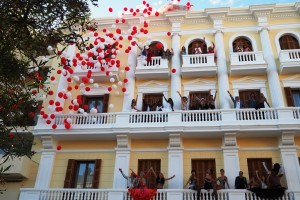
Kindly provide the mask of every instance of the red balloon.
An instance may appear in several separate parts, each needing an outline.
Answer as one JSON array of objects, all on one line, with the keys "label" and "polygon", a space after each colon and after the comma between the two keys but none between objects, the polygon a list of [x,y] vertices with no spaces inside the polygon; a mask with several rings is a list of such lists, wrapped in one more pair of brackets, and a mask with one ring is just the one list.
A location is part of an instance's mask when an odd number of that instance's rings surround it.
[{"label": "red balloon", "polygon": [[161,43],[157,43],[156,46],[159,50],[160,49],[164,47],[163,46]]},{"label": "red balloon", "polygon": [[128,82],[128,79],[126,77],[123,82],[126,83]]},{"label": "red balloon", "polygon": [[61,150],[62,148],[59,144],[57,147],[57,150]]},{"label": "red balloon", "polygon": [[176,73],[176,69],[174,67],[172,70],[172,73]]},{"label": "red balloon", "polygon": [[130,69],[130,67],[126,66],[125,69],[125,71],[129,71]]},{"label": "red balloon", "polygon": [[167,35],[170,36],[171,36],[171,32],[167,32]]},{"label": "red balloon", "polygon": [[51,120],[49,119],[47,120],[46,121],[47,124],[51,124]]},{"label": "red balloon", "polygon": [[55,125],[54,123],[52,126],[52,129],[56,129],[57,127],[56,123]]},{"label": "red balloon", "polygon": [[122,88],[122,92],[126,92],[126,88]]},{"label": "red balloon", "polygon": [[65,123],[65,127],[66,129],[70,129],[71,128],[71,124],[69,123]]},{"label": "red balloon", "polygon": [[14,136],[14,133],[10,132],[9,134],[8,132],[8,137],[11,138],[15,137]]},{"label": "red balloon", "polygon": [[35,114],[34,112],[29,112],[28,114],[29,118],[34,118]]},{"label": "red balloon", "polygon": [[109,11],[109,12],[113,12],[113,10],[110,6]]},{"label": "red balloon", "polygon": [[108,91],[111,92],[112,91],[112,87],[108,87]]}]

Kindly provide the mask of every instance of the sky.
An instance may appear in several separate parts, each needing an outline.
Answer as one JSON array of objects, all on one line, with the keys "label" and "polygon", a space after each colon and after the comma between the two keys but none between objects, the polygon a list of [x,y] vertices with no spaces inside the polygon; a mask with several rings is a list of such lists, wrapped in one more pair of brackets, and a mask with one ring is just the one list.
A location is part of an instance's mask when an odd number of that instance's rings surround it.
[{"label": "sky", "polygon": [[[193,6],[191,10],[202,10],[206,8],[221,7],[246,7],[250,5],[269,4],[275,4],[294,3],[297,1],[293,0],[190,0],[190,2]],[[117,17],[119,12],[123,11],[124,7],[131,8],[136,8],[136,6],[142,4],[142,0],[98,0],[98,7],[90,5],[91,11],[92,13],[91,18],[110,17]],[[172,3],[172,0],[148,0],[147,1],[152,7],[157,9],[161,6],[168,3]],[[189,1],[187,0],[173,0],[174,1],[181,1],[177,4],[184,5]],[[113,12],[109,12],[109,8],[113,8]]]}]

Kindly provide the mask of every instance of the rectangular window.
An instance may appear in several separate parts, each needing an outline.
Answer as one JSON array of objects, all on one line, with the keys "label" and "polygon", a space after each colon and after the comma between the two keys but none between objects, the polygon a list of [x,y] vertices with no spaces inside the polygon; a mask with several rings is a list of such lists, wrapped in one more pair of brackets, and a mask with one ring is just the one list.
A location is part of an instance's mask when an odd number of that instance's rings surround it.
[{"label": "rectangular window", "polygon": [[199,110],[200,101],[198,101],[202,98],[207,99],[209,97],[210,93],[207,91],[201,91],[197,92],[190,92],[189,95],[190,100],[189,104],[190,110]]},{"label": "rectangular window", "polygon": [[162,104],[163,100],[163,94],[161,93],[156,93],[154,94],[144,94],[143,97],[143,102],[142,111],[156,111],[156,106],[160,105],[160,102],[162,106],[163,102]]},{"label": "rectangular window", "polygon": [[76,188],[80,189],[85,188],[98,188],[100,172],[101,160],[97,159],[98,160],[87,160],[89,161],[79,160],[69,159],[64,184],[64,188]]},{"label": "rectangular window", "polygon": [[292,94],[295,108],[296,107],[300,107],[300,89],[292,89]]},{"label": "rectangular window", "polygon": [[248,101],[251,99],[251,94],[254,93],[255,97],[255,101],[257,101],[257,98],[258,100],[260,94],[260,90],[242,90],[244,91],[239,91],[239,94],[240,102],[241,100],[244,104],[244,108],[252,108],[250,107],[254,108],[252,104]]},{"label": "rectangular window", "polygon": [[97,113],[107,113],[108,107],[109,98],[109,94],[104,94],[106,95],[96,96],[83,96],[83,104],[87,106],[87,110],[84,110],[89,113],[92,108],[96,108],[97,109]]},{"label": "rectangular window", "polygon": [[[138,162],[138,172],[135,173],[140,173],[142,170],[145,173],[147,173],[151,166],[154,170],[157,174],[157,176],[160,171],[161,173],[161,160],[159,159],[139,159]],[[155,177],[151,174],[149,174],[146,179],[146,184],[148,188],[156,188],[156,182]]]},{"label": "rectangular window", "polygon": [[95,163],[94,161],[90,161],[88,162],[78,162],[77,165],[77,169],[75,181],[74,188],[92,188],[92,182],[94,173]]},{"label": "rectangular window", "polygon": [[192,159],[192,170],[194,170],[196,171],[196,175],[198,180],[198,186],[200,189],[203,185],[204,187],[204,180],[206,175],[206,171],[209,169],[212,169],[214,173],[213,175],[213,179],[216,179],[216,168],[215,159]]}]

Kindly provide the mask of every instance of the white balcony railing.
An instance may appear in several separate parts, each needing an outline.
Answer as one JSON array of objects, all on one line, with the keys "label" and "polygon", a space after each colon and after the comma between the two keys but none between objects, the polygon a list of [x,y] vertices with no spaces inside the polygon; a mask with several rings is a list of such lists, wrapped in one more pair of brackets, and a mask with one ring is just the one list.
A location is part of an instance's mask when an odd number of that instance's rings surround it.
[{"label": "white balcony railing", "polygon": [[[81,129],[98,128],[99,130],[102,128],[128,128],[154,126],[161,127],[172,126],[176,125],[177,126],[193,127],[198,126],[212,126],[219,127],[223,125],[252,125],[263,124],[268,125],[291,124],[300,123],[300,108],[295,108],[289,107],[287,108],[268,108],[256,110],[254,109],[243,109],[215,110],[194,110],[188,111],[162,112],[129,112],[113,113],[89,114],[85,115],[79,114],[56,114],[54,121],[57,125],[57,129],[64,129],[64,120],[68,118],[71,120],[71,125],[72,129],[80,128]],[[51,128],[41,116],[40,116],[36,127],[34,128],[37,130],[41,129],[45,130]]]},{"label": "white balcony railing", "polygon": [[215,54],[194,54],[192,55],[182,55],[182,59],[183,63],[182,67],[200,67],[215,66],[214,55]]},{"label": "white balcony railing", "polygon": [[281,50],[279,54],[279,58],[280,62],[296,62],[294,61],[300,62],[300,49],[291,49],[289,50]]},{"label": "white balcony railing", "polygon": [[300,73],[300,49],[292,49],[288,50],[284,50],[280,51],[279,55],[280,67],[280,72],[283,74],[291,74]]},{"label": "white balcony railing", "polygon": [[[99,64],[101,65],[96,65],[92,66],[84,65],[85,66],[80,65],[76,66],[74,72],[77,73],[88,72],[86,71],[91,70],[93,72],[101,72],[101,67],[105,68],[104,69],[104,71],[117,72],[118,70],[118,68],[114,65],[108,65],[110,64],[106,62],[104,63]],[[95,63],[97,62],[99,61],[95,61]],[[104,73],[103,73],[104,75],[106,74]]]},{"label": "white balcony railing", "polygon": [[[124,190],[118,189],[119,190],[109,189],[43,189],[41,190],[37,189],[33,189],[25,188],[21,190],[19,200],[67,200],[71,199],[78,200],[123,200],[125,199],[129,200],[133,200],[129,195],[125,189]],[[253,200],[261,199],[251,192],[246,190],[236,190],[232,189],[222,190],[217,191],[216,195],[212,193],[212,191],[201,190],[201,192],[191,190],[183,189],[162,189],[157,191],[157,195],[151,200],[192,200],[196,199],[207,200]],[[300,200],[300,191],[287,191],[282,198],[274,199],[272,200]]]},{"label": "white balcony railing", "polygon": [[152,57],[150,61],[148,62],[146,61],[144,57],[138,57],[137,60],[137,65],[136,69],[157,69],[168,68],[168,60],[163,58],[159,56],[155,57]]},{"label": "white balcony railing", "polygon": [[264,59],[263,52],[259,51],[255,52],[235,52],[231,53],[231,58],[230,56],[231,61],[231,65],[251,65],[264,64],[266,63]]}]

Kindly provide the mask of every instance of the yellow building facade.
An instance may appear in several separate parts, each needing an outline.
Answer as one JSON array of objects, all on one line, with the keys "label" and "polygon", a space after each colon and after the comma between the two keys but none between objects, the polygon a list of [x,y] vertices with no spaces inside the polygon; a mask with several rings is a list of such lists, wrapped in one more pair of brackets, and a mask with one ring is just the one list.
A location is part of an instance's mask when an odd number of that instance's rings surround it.
[{"label": "yellow building facade", "polygon": [[[58,128],[52,129],[41,116],[34,131],[37,142],[38,169],[34,183],[21,189],[19,200],[79,198],[77,199],[126,199],[126,181],[119,171],[120,167],[126,175],[132,170],[136,172],[146,171],[152,166],[157,173],[161,172],[167,177],[176,176],[165,184],[164,189],[159,191],[169,200],[193,199],[192,191],[184,188],[192,170],[196,170],[199,186],[202,186],[206,170],[212,168],[216,179],[220,174],[220,169],[224,169],[231,188],[217,192],[230,200],[254,199],[247,190],[234,190],[235,179],[242,170],[247,180],[255,176],[256,169],[262,175],[267,175],[263,163],[271,170],[274,163],[280,163],[284,169],[284,176],[280,183],[288,189],[286,194],[289,198],[300,199],[300,169],[299,165],[300,149],[300,46],[300,3],[277,5],[255,5],[244,8],[213,8],[197,11],[176,11],[166,12],[157,17],[148,17],[149,31],[147,35],[139,34],[133,39],[138,44],[154,49],[154,55],[147,62],[137,46],[123,41],[124,46],[131,46],[131,50],[128,54],[122,51],[116,58],[122,62],[122,67],[111,70],[111,77],[94,70],[92,76],[95,82],[86,85],[92,87],[90,91],[72,91],[72,98],[82,94],[84,100],[88,105],[99,106],[96,114],[89,113],[89,108],[86,113],[70,113],[68,109],[71,99],[61,100],[55,95],[55,101],[60,101],[64,111],[56,113],[54,121]],[[111,26],[115,19],[111,18],[96,19],[98,30],[106,28],[112,32],[119,28],[126,30],[140,25],[140,18],[124,15],[125,23]],[[53,73],[57,80],[50,85],[56,95],[69,86],[73,87],[81,81],[66,82],[64,75]],[[199,110],[199,106],[193,107],[197,99],[205,98],[216,93],[215,109]],[[270,107],[263,101],[264,108],[256,109],[250,106],[249,100],[252,93],[256,95],[264,94]],[[172,48],[174,55],[169,59],[156,54],[157,44],[161,44],[165,50]],[[240,108],[235,109],[228,92],[234,97],[239,96],[244,103],[244,109],[239,102]],[[77,66],[72,76],[84,77],[88,69]],[[181,110],[181,99],[177,92],[188,98],[188,110]],[[168,103],[163,99],[163,95],[174,101],[174,111],[167,111]],[[73,59],[77,51],[74,47],[68,47],[66,57]],[[148,187],[155,187],[155,176],[151,173],[148,178]],[[132,112],[131,101],[137,97],[136,108],[142,112]],[[162,111],[155,111],[158,100],[164,105]],[[202,54],[195,54],[194,49],[201,45]],[[50,97],[44,103],[47,112],[52,112],[48,105]],[[67,118],[72,126],[66,130],[64,122]],[[215,53],[205,52],[215,44]],[[52,67],[57,67],[59,61],[53,60]],[[130,66],[130,71],[124,71],[124,66]],[[109,92],[112,83],[118,85]],[[117,82],[128,78],[128,83]],[[186,53],[182,53],[182,47],[186,48]],[[126,88],[126,92],[122,92],[122,88]],[[157,200],[163,196],[155,196]]]}]

